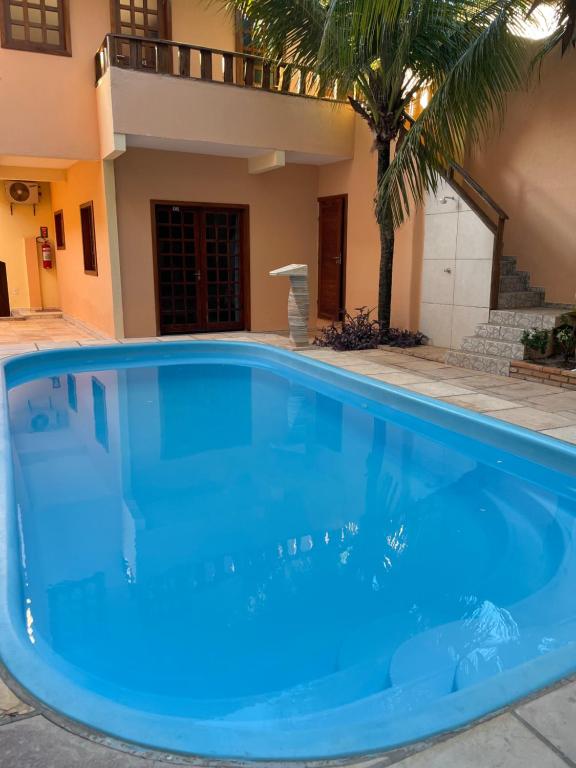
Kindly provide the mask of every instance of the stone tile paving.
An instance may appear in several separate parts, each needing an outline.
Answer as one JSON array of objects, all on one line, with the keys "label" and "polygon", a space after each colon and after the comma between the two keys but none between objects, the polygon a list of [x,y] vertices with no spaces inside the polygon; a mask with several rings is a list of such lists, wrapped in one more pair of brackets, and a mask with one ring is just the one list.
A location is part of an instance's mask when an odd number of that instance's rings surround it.
[{"label": "stone tile paving", "polygon": [[552,744],[576,766],[576,730],[574,726],[576,722],[576,682],[564,686],[517,708],[517,714],[523,721],[538,732]]},{"label": "stone tile paving", "polygon": [[[436,397],[444,401],[528,427],[576,444],[576,393],[558,393],[557,389],[538,384],[519,384],[503,377],[443,365],[445,350],[425,349],[418,356],[388,349],[338,354],[330,350],[310,348],[299,353],[370,377]],[[524,703],[510,708],[504,713],[447,738],[398,750],[367,761],[356,761],[357,768],[383,768],[392,764],[403,768],[576,768],[576,682],[569,681]],[[77,735],[57,725],[31,706],[22,702],[0,681],[0,768],[157,768],[169,764],[201,764],[191,759],[142,751],[84,731]],[[268,343],[285,348],[290,348],[288,340],[280,335],[244,333],[147,339],[141,341],[177,341],[197,338],[220,340],[242,340]],[[52,339],[25,343],[0,345],[0,357],[41,348],[64,341],[83,345],[119,343],[115,341],[84,338]]]},{"label": "stone tile paving", "polygon": [[401,768],[564,768],[570,764],[539,735],[528,728],[511,713],[501,716],[468,731],[432,748],[400,762]]},{"label": "stone tile paving", "polygon": [[32,316],[22,320],[5,319],[0,324],[0,346],[5,350],[5,346],[15,346],[37,342],[66,342],[91,338],[95,336],[91,331],[61,317],[52,317]]},{"label": "stone tile paving", "polygon": [[13,720],[18,717],[23,716],[33,711],[33,708],[19,700],[15,694],[0,680],[0,725]]},{"label": "stone tile paving", "polygon": [[556,438],[567,442],[576,443],[576,426],[565,426],[561,427],[552,429],[546,429],[542,430],[543,433]]},{"label": "stone tile paving", "polygon": [[0,767],[5,768],[154,768],[167,763],[125,753],[75,735],[55,725],[41,715],[37,715],[11,724],[0,725]]}]

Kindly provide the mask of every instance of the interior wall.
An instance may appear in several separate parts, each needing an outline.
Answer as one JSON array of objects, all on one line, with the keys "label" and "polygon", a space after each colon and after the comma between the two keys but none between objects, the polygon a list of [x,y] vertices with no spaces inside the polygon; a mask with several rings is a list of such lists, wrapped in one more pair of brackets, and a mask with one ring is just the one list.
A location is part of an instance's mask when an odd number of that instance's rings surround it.
[{"label": "interior wall", "polygon": [[[62,311],[108,336],[114,336],[114,318],[107,214],[104,190],[103,170],[101,162],[80,162],[69,168],[67,182],[52,182],[52,210],[63,210],[66,249],[57,251],[60,298]],[[85,274],[84,268],[80,217],[80,205],[93,200],[98,275]]]},{"label": "interior wall", "polygon": [[510,218],[506,224],[504,250],[506,255],[517,257],[519,268],[531,272],[532,285],[545,287],[547,302],[573,303],[576,286],[575,233],[576,169],[576,100],[573,95],[576,78],[576,52],[571,47],[563,58],[557,53],[548,57],[542,70],[541,77],[528,92],[518,93],[511,97],[502,132],[468,159],[467,167],[473,176],[506,211]]},{"label": "interior wall", "polygon": [[15,309],[22,308],[26,309],[31,308],[30,295],[28,281],[25,245],[26,239],[40,236],[40,226],[48,226],[51,239],[53,238],[53,223],[49,184],[40,184],[41,194],[40,203],[36,207],[35,214],[32,206],[24,205],[14,205],[11,213],[10,204],[6,196],[2,185],[0,192],[0,261],[6,262],[9,295],[11,308]]},{"label": "interior wall", "polygon": [[317,258],[317,167],[290,165],[285,168],[258,175],[249,175],[247,160],[140,149],[130,149],[115,161],[115,167],[125,331],[127,336],[152,336],[157,334],[150,200],[161,200],[196,203],[249,204],[250,248],[251,330],[283,330],[287,328],[287,310],[288,280],[268,277],[271,270],[293,262],[309,264],[312,307],[316,304]]},{"label": "interior wall", "polygon": [[[346,308],[350,313],[360,306],[367,306],[376,312],[378,297],[378,283],[380,256],[380,239],[374,209],[377,169],[377,157],[369,129],[360,118],[355,119],[354,159],[319,167],[319,196],[348,194],[347,258],[346,279]],[[413,329],[418,326],[420,272],[421,268],[423,228],[421,212],[416,211],[408,222],[400,228],[396,235],[393,277],[392,310],[391,325]]]}]

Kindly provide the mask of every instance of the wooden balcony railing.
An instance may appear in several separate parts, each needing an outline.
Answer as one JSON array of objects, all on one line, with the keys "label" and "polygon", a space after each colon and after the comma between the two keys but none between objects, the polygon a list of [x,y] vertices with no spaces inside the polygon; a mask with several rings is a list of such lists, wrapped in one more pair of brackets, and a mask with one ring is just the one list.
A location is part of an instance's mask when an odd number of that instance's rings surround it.
[{"label": "wooden balcony railing", "polygon": [[337,84],[324,82],[310,69],[287,62],[275,61],[249,54],[221,50],[163,40],[152,40],[131,36],[108,34],[95,57],[96,83],[111,66],[184,78],[225,84],[296,96],[334,101],[346,101],[346,96],[338,93]]}]

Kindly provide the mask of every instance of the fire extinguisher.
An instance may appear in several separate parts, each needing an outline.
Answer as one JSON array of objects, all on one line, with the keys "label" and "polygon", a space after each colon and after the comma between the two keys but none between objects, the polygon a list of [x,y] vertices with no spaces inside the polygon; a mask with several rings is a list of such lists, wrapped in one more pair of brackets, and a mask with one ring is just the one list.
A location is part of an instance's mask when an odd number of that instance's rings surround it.
[{"label": "fire extinguisher", "polygon": [[44,226],[40,226],[40,237],[36,238],[40,246],[42,265],[44,269],[52,269],[53,265],[53,255],[51,243],[48,239],[48,227]]},{"label": "fire extinguisher", "polygon": [[52,249],[50,243],[47,241],[43,241],[41,247],[42,265],[44,269],[52,269],[53,264]]}]

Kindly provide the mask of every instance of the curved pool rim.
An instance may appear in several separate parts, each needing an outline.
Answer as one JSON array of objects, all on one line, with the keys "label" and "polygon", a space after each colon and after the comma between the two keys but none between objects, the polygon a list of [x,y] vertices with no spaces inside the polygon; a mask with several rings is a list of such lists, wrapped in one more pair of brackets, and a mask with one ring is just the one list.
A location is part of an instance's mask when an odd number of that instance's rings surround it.
[{"label": "curved pool rim", "polygon": [[42,706],[84,728],[150,749],[221,760],[275,761],[332,760],[378,754],[429,737],[464,727],[576,672],[576,641],[568,645],[438,701],[432,713],[424,713],[408,719],[410,723],[398,722],[385,736],[378,721],[366,724],[367,741],[379,744],[362,750],[333,752],[326,731],[326,756],[306,753],[307,732],[293,730],[271,733],[267,746],[262,752],[262,725],[256,721],[240,731],[241,750],[238,746],[238,723],[221,723],[208,729],[205,721],[168,716],[129,708],[91,691],[71,680],[56,659],[48,665],[29,642],[22,616],[18,531],[12,473],[7,394],[9,387],[65,369],[65,365],[73,365],[75,371],[102,370],[106,368],[178,363],[207,354],[211,362],[239,362],[277,369],[278,365],[321,380],[323,384],[340,387],[367,401],[368,406],[386,405],[530,460],[574,479],[576,462],[576,448],[555,439],[320,362],[299,354],[259,344],[240,342],[182,341],[108,345],[42,351],[11,358],[1,363],[0,390],[0,490],[0,659],[11,677]]}]

